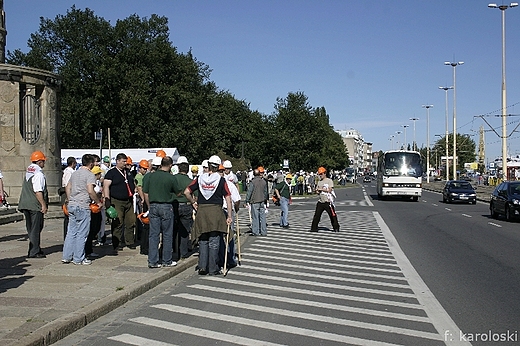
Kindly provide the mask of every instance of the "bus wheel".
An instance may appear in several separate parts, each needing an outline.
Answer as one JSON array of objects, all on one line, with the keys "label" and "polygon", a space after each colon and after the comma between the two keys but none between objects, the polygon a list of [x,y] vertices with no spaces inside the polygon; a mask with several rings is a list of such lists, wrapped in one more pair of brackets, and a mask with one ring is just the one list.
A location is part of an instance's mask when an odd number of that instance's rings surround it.
[{"label": "bus wheel", "polygon": [[416,202],[418,201],[418,196],[413,196],[412,199],[415,203]]}]

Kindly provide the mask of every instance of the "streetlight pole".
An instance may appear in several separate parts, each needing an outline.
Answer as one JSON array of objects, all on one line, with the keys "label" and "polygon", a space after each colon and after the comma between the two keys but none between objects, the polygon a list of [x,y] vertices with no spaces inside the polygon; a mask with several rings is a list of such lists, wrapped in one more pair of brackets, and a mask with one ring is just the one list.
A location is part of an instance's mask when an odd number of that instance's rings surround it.
[{"label": "streetlight pole", "polygon": [[508,180],[507,159],[507,143],[506,120],[507,115],[506,112],[506,82],[505,59],[505,10],[509,8],[517,7],[519,3],[513,2],[508,5],[503,5],[497,6],[497,4],[492,3],[487,6],[490,8],[497,8],[501,10],[502,16],[502,168],[503,176],[504,180]]},{"label": "streetlight pole", "polygon": [[461,61],[459,62],[449,62],[447,61],[443,64],[453,66],[453,170],[454,180],[458,179],[457,178],[457,165],[456,144],[456,137],[457,139],[456,132],[456,66],[464,64],[465,63]]},{"label": "streetlight pole", "polygon": [[412,121],[413,121],[413,141],[412,150],[416,151],[416,139],[415,135],[416,131],[414,130],[416,129],[415,122],[420,119],[414,117],[409,119]]},{"label": "streetlight pole", "polygon": [[399,131],[396,131],[397,137],[397,149],[400,150],[401,148],[401,146],[399,146],[400,140],[400,134],[403,132]]},{"label": "streetlight pole", "polygon": [[391,143],[391,150],[393,150],[394,149],[393,142],[394,135],[391,135],[389,139]]},{"label": "streetlight pole", "polygon": [[449,139],[448,141],[449,129],[448,108],[448,90],[453,89],[453,86],[449,87],[445,86],[445,87],[440,86],[439,89],[441,89],[445,91],[445,120],[446,124],[445,135],[445,141],[446,161],[446,181],[450,180],[449,179],[449,162],[448,157],[449,153],[448,151],[448,147]]},{"label": "streetlight pole", "polygon": [[401,125],[404,129],[404,150],[406,150],[407,143],[406,136],[406,128],[410,126],[408,125]]},{"label": "streetlight pole", "polygon": [[422,105],[423,108],[426,108],[427,112],[427,168],[427,183],[429,183],[429,177],[430,155],[429,132],[429,116],[430,112],[428,111],[434,106],[432,105]]}]

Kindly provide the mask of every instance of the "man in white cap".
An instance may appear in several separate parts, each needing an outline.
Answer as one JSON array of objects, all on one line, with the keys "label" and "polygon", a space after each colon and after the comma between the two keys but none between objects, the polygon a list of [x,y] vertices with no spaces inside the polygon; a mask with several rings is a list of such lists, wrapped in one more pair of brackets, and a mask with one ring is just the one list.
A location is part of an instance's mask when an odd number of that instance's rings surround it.
[{"label": "man in white cap", "polygon": [[203,170],[202,174],[203,173],[209,173],[209,171],[208,160],[203,160],[202,164]]},{"label": "man in white cap", "polygon": [[239,182],[238,178],[235,173],[232,172],[232,164],[229,160],[225,160],[223,163],[224,171],[224,178],[228,181],[229,181],[235,185],[238,190],[239,188],[238,182]]},{"label": "man in white cap", "polygon": [[[233,208],[230,195],[231,195],[225,179],[218,174],[218,169],[221,161],[218,156],[214,155],[208,160],[209,172],[203,174],[191,182],[184,192],[187,199],[197,211],[197,215],[192,230],[195,239],[199,238],[199,256],[198,271],[199,275],[217,275],[221,273],[219,263],[219,248],[221,234],[225,233],[232,220],[231,215],[225,216],[222,210],[222,204],[223,198],[225,198],[228,211]],[[196,191],[200,191],[197,200],[194,199],[193,194]]]}]

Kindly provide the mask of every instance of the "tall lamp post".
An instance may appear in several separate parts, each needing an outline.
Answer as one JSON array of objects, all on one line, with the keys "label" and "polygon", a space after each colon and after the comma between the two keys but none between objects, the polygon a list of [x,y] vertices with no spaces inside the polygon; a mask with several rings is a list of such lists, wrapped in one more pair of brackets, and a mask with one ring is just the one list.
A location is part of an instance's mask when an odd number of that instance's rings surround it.
[{"label": "tall lamp post", "polygon": [[416,151],[416,135],[415,137],[416,131],[415,131],[416,129],[415,122],[420,119],[414,117],[409,119],[412,121],[413,121],[413,141],[412,150]]},{"label": "tall lamp post", "polygon": [[504,180],[508,180],[507,159],[507,143],[506,120],[506,106],[506,82],[505,59],[505,10],[509,8],[518,7],[518,2],[513,2],[508,5],[498,5],[494,3],[488,5],[489,8],[497,8],[501,10],[502,16],[502,82],[502,169]]},{"label": "tall lamp post", "polygon": [[427,183],[429,183],[429,177],[430,159],[430,155],[429,132],[429,110],[434,106],[432,105],[422,105],[423,108],[426,108],[427,112],[427,168]]},{"label": "tall lamp post", "polygon": [[401,125],[404,129],[404,149],[405,151],[407,146],[406,133],[406,128],[410,126],[408,125]]},{"label": "tall lamp post", "polygon": [[400,150],[401,148],[400,144],[399,146],[400,140],[400,135],[402,132],[400,131],[396,131],[397,137],[397,149]]},{"label": "tall lamp post", "polygon": [[389,139],[391,143],[391,150],[393,150],[394,149],[393,142],[394,135],[391,135]]},{"label": "tall lamp post", "polygon": [[439,86],[439,89],[441,89],[445,91],[445,120],[446,124],[445,135],[445,141],[446,161],[446,181],[450,180],[449,179],[449,162],[448,157],[449,153],[448,151],[448,147],[449,139],[448,141],[449,129],[448,108],[448,90],[453,89],[452,85],[451,87],[444,86],[446,87]]},{"label": "tall lamp post", "polygon": [[453,173],[455,181],[457,178],[457,165],[456,144],[456,138],[457,140],[456,131],[456,66],[464,64],[465,63],[461,61],[459,62],[449,62],[447,61],[443,64],[453,66]]}]

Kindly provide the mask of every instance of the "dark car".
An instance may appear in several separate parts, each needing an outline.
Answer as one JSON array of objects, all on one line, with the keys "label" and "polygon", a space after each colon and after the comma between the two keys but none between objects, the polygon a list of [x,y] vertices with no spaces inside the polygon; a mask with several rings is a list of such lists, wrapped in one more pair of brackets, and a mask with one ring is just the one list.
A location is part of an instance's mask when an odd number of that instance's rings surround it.
[{"label": "dark car", "polygon": [[476,204],[476,193],[473,187],[469,182],[461,180],[453,180],[451,181],[447,181],[443,189],[442,194],[444,203],[461,202]]},{"label": "dark car", "polygon": [[369,175],[365,175],[363,179],[363,183],[370,183],[372,181],[370,176]]},{"label": "dark car", "polygon": [[506,220],[510,221],[520,215],[520,181],[505,181],[498,185],[492,193],[490,201],[490,213],[493,218],[497,218],[501,214],[505,216]]}]

